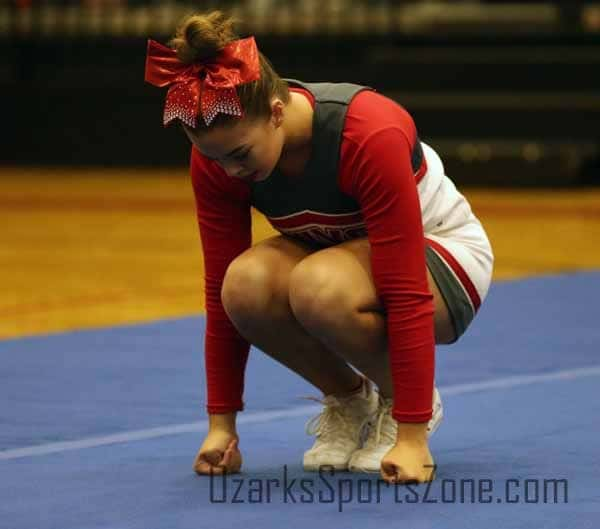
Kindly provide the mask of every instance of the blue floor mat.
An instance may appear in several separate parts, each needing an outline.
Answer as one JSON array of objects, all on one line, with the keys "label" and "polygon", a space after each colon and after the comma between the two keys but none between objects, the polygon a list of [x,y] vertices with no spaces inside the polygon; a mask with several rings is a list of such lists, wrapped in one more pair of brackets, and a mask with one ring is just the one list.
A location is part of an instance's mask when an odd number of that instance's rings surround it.
[{"label": "blue floor mat", "polygon": [[[424,486],[419,486],[417,503],[396,502],[394,491],[383,488],[380,503],[363,491],[365,503],[357,501],[358,486],[376,488],[377,478],[343,473],[328,478],[336,500],[318,503],[318,490],[331,500],[331,491],[315,475],[302,473],[300,457],[311,441],[302,431],[307,415],[240,425],[246,486],[240,489],[245,503],[210,503],[210,480],[193,475],[190,462],[202,439],[201,431],[44,455],[0,460],[0,527],[36,529],[238,527],[254,524],[293,527],[337,525],[350,527],[399,521],[412,528],[480,527],[485,523],[502,527],[597,527],[600,520],[600,497],[597,481],[600,469],[597,442],[600,432],[600,405],[595,397],[598,378],[592,371],[600,365],[600,327],[592,304],[600,297],[600,272],[496,283],[467,335],[455,345],[437,348],[437,385],[451,389],[470,383],[557,372],[589,366],[591,375],[526,383],[510,386],[445,395],[446,419],[431,443],[439,467],[437,480],[431,485],[429,503],[423,502]],[[0,453],[19,448],[198,421],[205,418],[202,344],[205,320],[200,317],[0,342],[2,365],[0,372]],[[299,397],[318,394],[307,383],[254,349],[248,365],[246,399],[248,416],[270,410],[295,409],[308,403]],[[301,503],[302,490],[296,485],[296,505],[275,489],[270,502],[249,503],[249,479],[282,479],[285,465],[290,479],[314,479],[313,502]],[[444,503],[463,479],[473,479],[485,489],[490,479],[493,486],[492,503]],[[568,479],[568,503],[543,503],[543,479]],[[508,479],[520,480],[509,492],[520,495],[519,502],[507,505],[504,488]],[[337,487],[354,496],[349,503],[340,505]],[[523,494],[535,495],[536,489],[542,500],[527,503]]]}]

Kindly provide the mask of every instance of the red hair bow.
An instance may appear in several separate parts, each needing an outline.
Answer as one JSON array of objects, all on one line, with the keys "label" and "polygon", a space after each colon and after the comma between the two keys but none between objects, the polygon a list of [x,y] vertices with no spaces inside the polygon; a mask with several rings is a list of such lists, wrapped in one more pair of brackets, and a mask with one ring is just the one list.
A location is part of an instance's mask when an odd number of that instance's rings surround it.
[{"label": "red hair bow", "polygon": [[192,128],[196,128],[196,118],[200,110],[207,127],[218,113],[242,117],[243,113],[235,86],[260,79],[260,67],[258,50],[253,36],[233,41],[223,48],[215,59],[186,65],[179,60],[175,51],[153,40],[148,40],[145,74],[145,81],[159,87],[170,86],[167,94],[163,118],[163,122],[165,126],[175,119],[179,119]]}]

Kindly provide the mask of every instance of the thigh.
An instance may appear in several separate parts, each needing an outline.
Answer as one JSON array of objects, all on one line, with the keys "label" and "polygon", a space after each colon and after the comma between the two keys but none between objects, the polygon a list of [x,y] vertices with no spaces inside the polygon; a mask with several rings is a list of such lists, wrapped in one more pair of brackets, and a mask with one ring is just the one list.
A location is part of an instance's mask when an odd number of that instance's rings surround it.
[{"label": "thigh", "polygon": [[310,245],[304,242],[285,235],[278,235],[263,240],[257,243],[242,253],[232,261],[230,267],[244,267],[257,265],[266,267],[275,274],[288,275],[295,266],[302,260],[319,249],[319,247]]},{"label": "thigh", "polygon": [[[306,264],[310,263],[310,267],[317,270],[321,267],[329,269],[331,273],[332,281],[344,283],[341,289],[348,298],[344,304],[360,312],[373,312],[384,313],[384,309],[376,289],[372,273],[370,244],[367,238],[360,238],[318,251],[306,258]],[[429,269],[427,269],[428,284],[433,295],[435,308],[434,319],[435,334],[437,343],[449,343],[455,340],[455,333],[450,313],[443,297]],[[385,332],[384,327],[381,332]]]}]

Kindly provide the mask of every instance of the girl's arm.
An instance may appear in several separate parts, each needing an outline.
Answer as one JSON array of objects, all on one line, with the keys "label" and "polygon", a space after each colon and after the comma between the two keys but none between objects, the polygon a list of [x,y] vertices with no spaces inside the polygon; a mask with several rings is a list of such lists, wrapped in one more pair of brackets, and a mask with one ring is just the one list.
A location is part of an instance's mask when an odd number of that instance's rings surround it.
[{"label": "girl's arm", "polygon": [[207,410],[209,414],[229,414],[228,417],[211,418],[211,423],[235,423],[235,412],[243,409],[243,399],[244,377],[249,348],[249,344],[237,331],[224,311],[221,301],[221,290],[225,273],[231,261],[251,245],[251,223],[248,186],[226,175],[217,164],[204,158],[196,149],[192,147],[191,164],[191,176],[196,201],[197,213],[205,265],[205,292],[207,319],[205,342],[205,359],[207,386]]},{"label": "girl's arm", "polygon": [[411,139],[401,127],[387,126],[367,135],[356,151],[352,161],[353,173],[342,183],[359,202],[366,222],[371,251],[372,272],[378,293],[386,309],[390,359],[394,393],[393,417],[400,423],[421,423],[420,427],[399,428],[399,435],[416,431],[417,435],[431,417],[434,370],[434,353],[433,298],[427,283],[424,236],[415,176],[411,162],[412,143],[416,141],[416,132]]}]

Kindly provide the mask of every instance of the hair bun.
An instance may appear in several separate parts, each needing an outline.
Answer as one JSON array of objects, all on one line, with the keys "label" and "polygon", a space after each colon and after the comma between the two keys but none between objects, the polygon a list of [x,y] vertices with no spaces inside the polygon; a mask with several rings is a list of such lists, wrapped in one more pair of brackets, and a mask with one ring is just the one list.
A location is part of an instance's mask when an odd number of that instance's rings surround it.
[{"label": "hair bun", "polygon": [[220,11],[214,11],[203,15],[193,15],[184,19],[176,31],[175,37],[171,40],[170,45],[176,52],[180,61],[187,65],[197,61],[215,57],[222,48],[238,37],[233,30],[234,20]]}]

